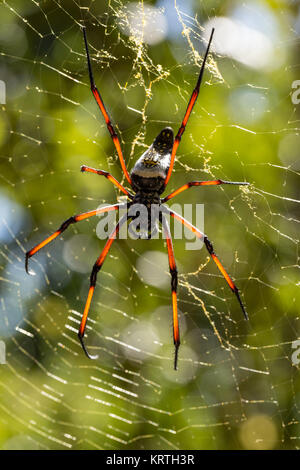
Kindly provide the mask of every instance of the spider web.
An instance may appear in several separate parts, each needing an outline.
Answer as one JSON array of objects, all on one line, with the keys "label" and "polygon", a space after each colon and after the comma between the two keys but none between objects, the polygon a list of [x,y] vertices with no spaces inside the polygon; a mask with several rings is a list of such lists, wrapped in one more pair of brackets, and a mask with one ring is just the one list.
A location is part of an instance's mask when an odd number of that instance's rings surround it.
[{"label": "spider web", "polygon": [[[242,8],[236,2],[170,2],[78,1],[12,2],[4,0],[1,6],[1,78],[6,84],[6,100],[1,111],[1,314],[0,335],[6,347],[6,364],[0,365],[1,445],[5,449],[144,449],[299,448],[299,398],[300,390],[298,356],[292,357],[299,334],[298,290],[299,176],[299,105],[291,103],[292,84],[299,74],[297,55],[300,15],[297,3],[281,4],[276,11],[264,1],[244,3]],[[239,286],[251,320],[245,323],[236,301],[205,250],[186,252],[184,239],[173,242],[179,271],[178,301],[182,343],[179,352],[179,371],[173,371],[172,317],[170,287],[166,248],[161,240],[143,241],[124,240],[115,242],[99,276],[87,328],[87,345],[100,356],[94,363],[85,358],[76,336],[88,290],[90,270],[103,245],[94,232],[98,221],[94,218],[73,226],[30,261],[38,275],[29,278],[24,271],[24,253],[57,228],[68,216],[123,199],[107,180],[79,173],[81,163],[109,171],[125,184],[111,140],[88,87],[88,75],[80,24],[86,24],[95,80],[118,131],[129,170],[165,125],[178,129],[198,72],[211,26],[216,25],[216,37],[198,101],[180,146],[169,189],[177,188],[186,181],[221,178],[233,181],[250,181],[249,187],[194,188],[177,197],[176,203],[205,203],[205,230],[226,268]],[[238,29],[233,43],[218,41],[218,30],[227,31],[228,24]],[[247,53],[249,31],[258,48]]]}]

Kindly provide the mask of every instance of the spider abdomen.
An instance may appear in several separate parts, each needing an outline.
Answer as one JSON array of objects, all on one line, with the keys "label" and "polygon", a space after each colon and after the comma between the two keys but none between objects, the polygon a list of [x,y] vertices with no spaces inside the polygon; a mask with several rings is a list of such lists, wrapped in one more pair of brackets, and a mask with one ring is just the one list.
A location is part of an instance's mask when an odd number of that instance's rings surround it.
[{"label": "spider abdomen", "polygon": [[167,127],[160,132],[152,144],[137,161],[131,172],[131,177],[133,189],[137,192],[150,193],[154,192],[160,194],[163,192],[165,185],[165,181],[170,164],[172,148],[173,147],[174,137],[173,131],[171,128]]}]

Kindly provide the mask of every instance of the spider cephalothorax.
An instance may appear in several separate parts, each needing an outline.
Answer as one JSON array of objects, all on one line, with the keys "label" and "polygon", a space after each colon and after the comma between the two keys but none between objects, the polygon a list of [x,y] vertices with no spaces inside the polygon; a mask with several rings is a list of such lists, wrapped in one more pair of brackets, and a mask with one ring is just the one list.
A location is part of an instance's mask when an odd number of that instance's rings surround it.
[{"label": "spider cephalothorax", "polygon": [[245,182],[233,182],[221,180],[201,181],[194,181],[185,184],[161,199],[160,196],[165,189],[172,172],[177,150],[199,92],[205,66],[214,31],[212,31],[202,64],[196,85],[193,91],[182,122],[175,137],[172,129],[167,127],[161,131],[152,144],[137,161],[129,175],[122,152],[120,142],[105,107],[101,96],[94,82],[85,28],[83,28],[84,39],[88,66],[91,90],[103,116],[119,157],[123,172],[128,182],[135,194],[131,193],[108,172],[91,168],[84,165],[80,171],[93,173],[104,176],[122,191],[130,199],[128,203],[111,205],[70,217],[52,234],[26,253],[25,266],[27,273],[29,258],[67,229],[70,225],[100,213],[127,208],[128,213],[122,216],[110,235],[100,255],[94,264],[90,278],[90,286],[79,330],[78,335],[80,342],[85,353],[91,360],[98,356],[90,356],[83,340],[89,310],[96,285],[97,275],[100,270],[113,242],[123,225],[130,219],[134,221],[136,217],[131,211],[137,206],[146,207],[146,231],[149,239],[154,230],[150,223],[150,215],[153,208],[158,206],[159,210],[156,214],[155,223],[159,222],[162,226],[167,245],[171,282],[173,317],[173,334],[175,349],[174,369],[177,368],[178,351],[180,343],[177,303],[177,272],[169,224],[166,216],[170,216],[179,221],[203,241],[204,245],[232,291],[236,296],[246,319],[248,318],[237,288],[220,261],[215,252],[212,244],[207,236],[181,216],[163,204],[185,190],[195,186],[205,186],[225,184],[240,185],[249,184]]}]

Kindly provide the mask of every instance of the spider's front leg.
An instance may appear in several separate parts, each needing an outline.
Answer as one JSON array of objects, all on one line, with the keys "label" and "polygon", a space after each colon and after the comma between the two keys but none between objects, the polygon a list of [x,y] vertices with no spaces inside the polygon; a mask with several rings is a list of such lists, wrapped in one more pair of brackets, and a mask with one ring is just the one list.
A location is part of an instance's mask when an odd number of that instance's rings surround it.
[{"label": "spider's front leg", "polygon": [[87,59],[89,76],[91,90],[101,112],[104,118],[109,132],[114,144],[117,151],[123,172],[127,180],[130,185],[132,184],[131,178],[128,172],[125,161],[123,155],[119,139],[110,118],[106,109],[102,98],[95,84],[93,74],[91,62],[89,52],[89,50],[85,27],[82,28],[83,33]]},{"label": "spider's front leg", "polygon": [[211,43],[213,38],[214,32],[214,27],[211,32],[210,38],[207,47],[203,60],[196,85],[193,91],[186,110],[183,120],[179,129],[175,137],[171,154],[170,163],[168,171],[164,183],[165,188],[171,176],[175,160],[177,150],[184,132],[190,116],[199,94],[205,67]]},{"label": "spider's front leg", "polygon": [[71,217],[62,223],[60,227],[52,234],[44,240],[38,244],[30,250],[26,252],[25,259],[25,269],[28,274],[35,275],[34,271],[29,271],[28,266],[29,258],[30,258],[46,245],[52,241],[62,233],[72,224],[76,223],[80,221],[99,214],[119,209],[123,204],[116,204],[114,205],[106,206],[95,210],[79,214]]}]

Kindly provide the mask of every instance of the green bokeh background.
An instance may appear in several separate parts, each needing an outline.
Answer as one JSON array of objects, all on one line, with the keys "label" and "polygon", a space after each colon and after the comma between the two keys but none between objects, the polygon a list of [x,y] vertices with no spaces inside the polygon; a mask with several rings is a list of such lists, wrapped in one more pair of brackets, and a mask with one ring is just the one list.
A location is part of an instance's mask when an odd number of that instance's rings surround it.
[{"label": "green bokeh background", "polygon": [[[292,361],[293,344],[299,337],[299,280],[297,240],[299,229],[299,191],[297,154],[299,146],[299,107],[291,102],[292,82],[299,78],[299,6],[298,2],[264,1],[251,2],[251,10],[263,18],[260,8],[264,7],[278,27],[274,50],[275,67],[255,69],[216,54],[211,55],[200,96],[179,149],[170,191],[187,181],[219,178],[252,183],[249,187],[194,188],[178,196],[176,203],[204,203],[205,230],[224,264],[238,284],[249,313],[250,323],[244,322],[239,307],[205,251],[187,251],[183,240],[173,242],[179,267],[179,303],[182,340],[178,372],[172,370],[173,350],[169,283],[165,287],[164,276],[169,271],[162,241],[116,241],[100,275],[91,312],[87,342],[101,357],[93,363],[84,357],[76,335],[88,288],[90,269],[103,245],[94,232],[98,221],[93,219],[71,227],[62,238],[42,251],[31,264],[38,276],[28,279],[24,270],[24,252],[43,239],[71,215],[96,208],[101,203],[113,203],[120,195],[107,180],[79,172],[82,163],[106,170],[125,183],[111,139],[90,92],[80,23],[87,26],[95,79],[119,133],[129,169],[165,124],[178,129],[201,62],[196,51],[204,52],[202,25],[216,16],[229,16],[239,2],[230,1],[188,2],[193,15],[181,15],[186,32],[149,46],[130,40],[118,26],[131,2],[92,2],[46,1],[36,4],[18,0],[11,5],[5,1],[0,4],[0,79],[6,83],[6,101],[0,111],[1,167],[1,316],[0,337],[6,344],[6,364],[0,365],[0,449],[143,449],[186,449],[299,448],[299,366]],[[162,285],[152,286],[139,272],[140,258],[152,275],[162,276]],[[266,106],[256,119],[257,98]],[[253,93],[253,103],[242,93]],[[171,0],[167,8],[175,10],[176,4]]]}]

